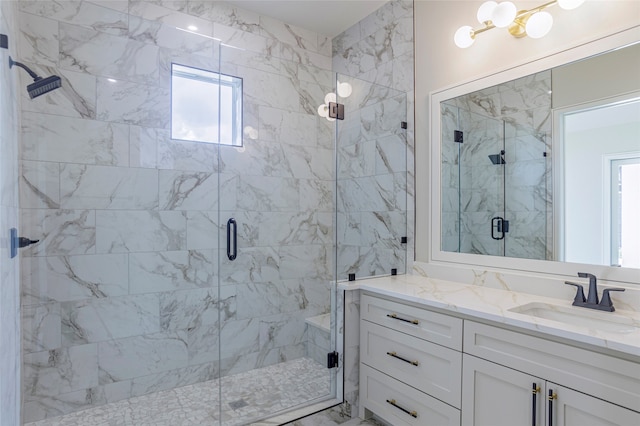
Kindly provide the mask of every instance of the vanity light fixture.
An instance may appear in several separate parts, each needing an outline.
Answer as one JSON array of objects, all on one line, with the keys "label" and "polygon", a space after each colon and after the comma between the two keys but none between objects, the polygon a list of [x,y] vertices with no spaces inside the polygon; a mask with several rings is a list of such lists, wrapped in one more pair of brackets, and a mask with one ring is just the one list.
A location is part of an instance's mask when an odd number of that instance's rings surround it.
[{"label": "vanity light fixture", "polygon": [[516,38],[528,36],[532,38],[540,38],[544,36],[550,31],[553,24],[553,16],[544,9],[557,4],[561,9],[571,10],[580,6],[586,0],[554,0],[528,10],[520,10],[511,2],[507,1],[498,3],[494,1],[486,1],[478,8],[477,19],[484,27],[476,29],[470,26],[461,26],[454,35],[454,43],[461,48],[467,48],[475,42],[476,35],[494,28],[508,28],[509,33]]}]

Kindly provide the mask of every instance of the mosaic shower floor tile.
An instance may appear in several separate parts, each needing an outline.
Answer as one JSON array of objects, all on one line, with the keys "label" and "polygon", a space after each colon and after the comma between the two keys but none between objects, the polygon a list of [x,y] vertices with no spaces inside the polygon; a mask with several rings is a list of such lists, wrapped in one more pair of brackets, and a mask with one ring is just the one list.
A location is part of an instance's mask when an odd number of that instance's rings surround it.
[{"label": "mosaic shower floor tile", "polygon": [[[302,358],[286,362],[218,379],[133,398],[62,416],[26,424],[25,426],[219,426],[221,418],[223,426],[249,425],[254,420],[276,412],[290,409],[312,400],[329,396],[330,388],[330,374],[326,367],[309,358]],[[223,391],[222,402],[219,398],[220,385]]]}]

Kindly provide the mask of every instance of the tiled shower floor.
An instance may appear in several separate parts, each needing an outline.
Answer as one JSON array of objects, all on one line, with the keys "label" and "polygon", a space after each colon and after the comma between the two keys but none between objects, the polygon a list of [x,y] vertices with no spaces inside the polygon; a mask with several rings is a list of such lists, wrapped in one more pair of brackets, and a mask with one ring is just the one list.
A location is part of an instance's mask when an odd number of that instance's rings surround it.
[{"label": "tiled shower floor", "polygon": [[[249,424],[249,420],[294,407],[311,400],[328,396],[330,391],[330,374],[326,367],[307,357],[222,378],[223,399],[222,404],[222,424],[226,426]],[[194,426],[218,425],[220,416],[218,392],[219,380],[213,380],[120,401],[63,416],[26,424],[26,426]]]}]

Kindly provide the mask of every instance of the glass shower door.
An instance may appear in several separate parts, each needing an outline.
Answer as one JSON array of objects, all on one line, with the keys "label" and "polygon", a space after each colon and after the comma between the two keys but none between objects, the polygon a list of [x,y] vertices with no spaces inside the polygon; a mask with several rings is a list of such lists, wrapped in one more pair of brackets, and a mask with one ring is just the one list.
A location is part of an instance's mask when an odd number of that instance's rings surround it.
[{"label": "glass shower door", "polygon": [[220,50],[220,73],[242,79],[243,103],[242,146],[220,146],[219,169],[219,297],[222,302],[219,314],[219,352],[221,425],[245,424],[315,402],[331,399],[335,394],[335,369],[327,369],[327,353],[334,350],[335,338],[331,330],[335,323],[331,317],[335,310],[334,245],[334,124],[318,116],[316,101],[334,85],[327,73],[326,81],[310,81],[312,74],[292,72],[298,65],[276,57],[223,45]]}]

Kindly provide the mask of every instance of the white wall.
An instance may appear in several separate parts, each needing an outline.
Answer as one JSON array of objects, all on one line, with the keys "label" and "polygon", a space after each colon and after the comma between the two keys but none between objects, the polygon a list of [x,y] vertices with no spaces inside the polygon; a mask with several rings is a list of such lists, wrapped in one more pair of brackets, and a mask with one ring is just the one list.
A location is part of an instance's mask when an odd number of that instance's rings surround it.
[{"label": "white wall", "polygon": [[[415,2],[416,102],[416,260],[426,262],[429,258],[428,248],[430,236],[428,225],[429,193],[429,154],[430,132],[428,122],[430,114],[428,102],[430,92],[500,72],[637,26],[640,21],[640,1],[588,1],[576,10],[568,11],[555,7],[551,10],[555,23],[550,33],[542,39],[514,39],[505,30],[495,29],[479,35],[475,44],[467,49],[458,49],[453,42],[453,34],[461,25],[473,25],[478,22],[475,17],[478,7],[483,1],[417,1]],[[518,2],[518,8],[533,7],[545,2]]]}]

